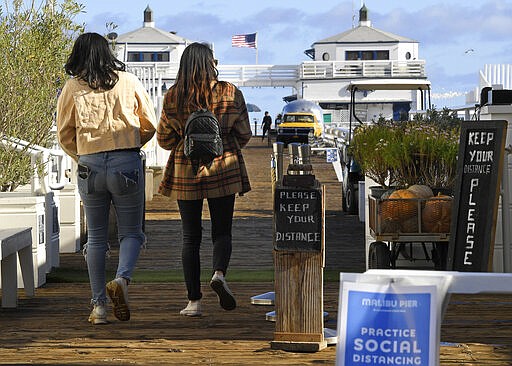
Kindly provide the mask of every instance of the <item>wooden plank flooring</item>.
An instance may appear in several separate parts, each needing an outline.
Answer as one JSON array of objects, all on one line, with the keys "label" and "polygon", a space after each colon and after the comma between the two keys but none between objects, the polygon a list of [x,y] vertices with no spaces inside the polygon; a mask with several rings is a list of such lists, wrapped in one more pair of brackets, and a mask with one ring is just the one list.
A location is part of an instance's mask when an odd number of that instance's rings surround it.
[{"label": "wooden plank flooring", "polygon": [[[37,289],[35,298],[27,298],[20,289],[18,309],[0,309],[0,364],[111,365],[333,365],[335,360],[335,346],[315,353],[295,353],[269,349],[273,339],[274,323],[265,320],[265,314],[274,307],[250,305],[250,297],[273,290],[273,283],[229,282],[238,302],[238,308],[231,312],[222,311],[213,292],[204,284],[203,316],[199,319],[179,316],[179,311],[187,302],[183,283],[134,283],[130,285],[132,320],[121,323],[109,314],[110,324],[103,326],[91,326],[88,322],[90,290],[87,283],[49,283]],[[459,295],[452,296],[442,328],[441,365],[512,365],[512,296],[484,295]],[[252,141],[245,153],[253,188],[245,197],[237,198],[234,228],[234,247],[230,268],[244,270],[273,268],[272,253],[272,212],[269,165],[270,149],[257,138]],[[326,187],[326,270],[345,272],[364,272],[364,224],[340,211],[340,188],[332,169],[321,157],[315,157],[315,174]],[[146,226],[148,245],[137,265],[139,270],[181,269],[181,227],[175,203],[157,194],[147,205]],[[335,329],[339,283],[327,282],[324,286],[324,309],[329,313],[325,327]],[[211,245],[209,241],[209,221],[205,218],[202,268],[211,268]],[[77,253],[61,255],[61,267],[82,269],[86,266],[82,256]],[[113,245],[112,256],[108,261],[109,269],[116,268],[117,250]]]}]

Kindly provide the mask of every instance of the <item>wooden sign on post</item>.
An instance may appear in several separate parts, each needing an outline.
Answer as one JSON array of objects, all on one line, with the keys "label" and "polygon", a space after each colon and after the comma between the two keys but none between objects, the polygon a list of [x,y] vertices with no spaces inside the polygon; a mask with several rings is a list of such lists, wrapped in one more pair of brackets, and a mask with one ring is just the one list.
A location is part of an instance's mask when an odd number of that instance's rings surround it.
[{"label": "wooden sign on post", "polygon": [[315,180],[313,187],[304,187],[276,185],[274,195],[274,244],[275,288],[275,305],[276,321],[274,339],[271,343],[271,348],[289,351],[314,352],[321,350],[327,346],[323,333],[323,278],[324,256],[324,188]]},{"label": "wooden sign on post", "polygon": [[448,270],[468,272],[486,272],[492,270],[492,264],[496,222],[499,198],[501,177],[503,169],[504,149],[507,125],[506,121],[474,121],[470,122],[463,122],[462,126],[457,166],[458,177],[454,189],[454,206],[452,213],[450,242],[448,250]]},{"label": "wooden sign on post", "polygon": [[322,236],[322,193],[319,187],[304,188],[300,187],[277,186],[275,191],[274,214],[274,249],[279,250],[302,251],[314,251],[318,252],[321,250]]}]

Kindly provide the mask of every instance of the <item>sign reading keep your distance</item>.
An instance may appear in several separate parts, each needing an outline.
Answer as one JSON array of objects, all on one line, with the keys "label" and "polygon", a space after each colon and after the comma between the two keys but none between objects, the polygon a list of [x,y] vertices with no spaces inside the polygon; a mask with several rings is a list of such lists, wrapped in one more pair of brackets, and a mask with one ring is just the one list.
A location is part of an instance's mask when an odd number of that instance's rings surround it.
[{"label": "sign reading keep your distance", "polygon": [[322,190],[319,188],[306,188],[279,186],[275,189],[274,203],[274,250],[305,251],[321,251],[323,233]]}]

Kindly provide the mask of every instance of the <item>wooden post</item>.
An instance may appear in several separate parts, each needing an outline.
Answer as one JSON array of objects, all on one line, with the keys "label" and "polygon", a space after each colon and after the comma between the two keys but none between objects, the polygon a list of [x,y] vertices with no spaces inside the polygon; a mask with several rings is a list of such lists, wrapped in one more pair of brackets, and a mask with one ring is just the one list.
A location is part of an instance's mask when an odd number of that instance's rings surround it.
[{"label": "wooden post", "polygon": [[[324,188],[315,179],[313,187],[287,186],[276,184],[274,195],[274,250],[276,325],[274,339],[271,343],[271,348],[289,351],[315,352],[327,347],[323,332],[323,278],[324,256]],[[294,178],[293,182],[298,183]]]}]

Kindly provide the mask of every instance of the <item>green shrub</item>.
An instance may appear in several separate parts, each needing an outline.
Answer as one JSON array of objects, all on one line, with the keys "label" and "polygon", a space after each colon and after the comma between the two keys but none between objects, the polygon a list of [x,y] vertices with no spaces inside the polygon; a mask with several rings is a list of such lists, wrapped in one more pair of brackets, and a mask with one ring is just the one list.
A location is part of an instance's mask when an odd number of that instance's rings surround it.
[{"label": "green shrub", "polygon": [[443,111],[430,110],[424,115],[416,115],[412,121],[386,121],[382,119],[370,125],[358,127],[354,132],[354,137],[351,143],[351,151],[363,170],[364,174],[383,187],[390,185],[401,187],[405,187],[415,184],[421,184],[436,188],[452,188],[456,175],[456,163],[460,132],[460,122],[455,113],[445,108]]},{"label": "green shrub", "polygon": [[[4,6],[0,6],[0,47],[5,55],[0,60],[0,94],[2,98],[0,105],[0,138],[16,138],[28,142],[28,147],[35,145],[51,148],[53,141],[51,131],[54,121],[58,92],[66,79],[63,66],[69,54],[75,35],[83,28],[72,20],[84,7],[72,0],[65,0],[58,5],[56,0],[44,0],[39,3],[33,2],[28,3],[21,0],[4,1]],[[28,183],[33,172],[30,159],[24,151],[20,151],[6,144],[0,144],[0,191],[11,191],[20,185]]]}]

